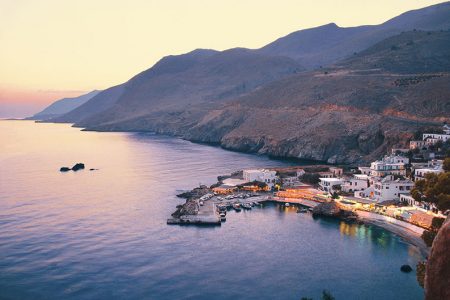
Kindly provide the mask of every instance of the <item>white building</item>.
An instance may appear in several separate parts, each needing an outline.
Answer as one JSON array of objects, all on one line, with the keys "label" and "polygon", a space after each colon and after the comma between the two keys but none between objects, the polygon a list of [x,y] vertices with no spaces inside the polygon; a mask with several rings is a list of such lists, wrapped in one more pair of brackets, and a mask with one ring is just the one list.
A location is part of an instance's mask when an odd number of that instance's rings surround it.
[{"label": "white building", "polygon": [[243,177],[246,182],[250,182],[257,181],[266,183],[269,187],[270,188],[272,188],[277,179],[276,172],[276,171],[269,170],[265,169],[254,169],[250,170],[244,170],[243,173]]},{"label": "white building", "polygon": [[409,206],[421,207],[421,203],[417,201],[408,193],[406,195],[406,193],[404,194],[400,194],[400,201],[408,203]]},{"label": "white building", "polygon": [[414,182],[408,179],[394,179],[394,175],[389,175],[383,178],[377,178],[374,182],[373,188],[374,188],[373,198],[378,202],[388,201],[389,200],[398,200],[401,194],[409,193],[414,186]]},{"label": "white building", "polygon": [[360,174],[366,175],[370,175],[370,167],[358,167],[358,170],[362,173]]},{"label": "white building", "polygon": [[415,169],[414,172],[414,180],[417,181],[423,179],[424,179],[426,174],[431,173],[438,174],[443,172],[442,165],[439,165],[435,166],[424,168]]},{"label": "white building", "polygon": [[359,174],[355,174],[352,178],[346,181],[342,184],[342,191],[351,193],[357,191],[366,190],[369,186],[369,179],[368,175]]},{"label": "white building", "polygon": [[382,160],[376,161],[371,163],[370,170],[370,175],[377,177],[383,177],[387,175],[399,175],[406,176],[406,170],[405,165],[409,163],[409,159],[402,156],[391,155],[389,156],[385,156]]},{"label": "white building", "polygon": [[443,130],[445,133],[446,134],[450,135],[450,125],[446,124],[443,126]]},{"label": "white building", "polygon": [[344,183],[344,179],[340,178],[319,178],[320,182],[319,183],[320,189],[327,192],[332,192],[334,191],[333,186],[337,185],[341,185]]},{"label": "white building", "polygon": [[450,134],[440,134],[428,133],[424,133],[423,136],[423,140],[428,142],[426,143],[429,144],[434,144],[438,141],[446,142],[446,141],[450,139]]}]

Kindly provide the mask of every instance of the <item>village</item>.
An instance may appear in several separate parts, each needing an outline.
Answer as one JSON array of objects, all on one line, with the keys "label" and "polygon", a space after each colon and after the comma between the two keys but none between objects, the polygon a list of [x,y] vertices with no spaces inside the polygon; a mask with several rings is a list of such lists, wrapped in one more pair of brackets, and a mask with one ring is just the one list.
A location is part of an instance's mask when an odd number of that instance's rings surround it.
[{"label": "village", "polygon": [[238,171],[232,174],[218,177],[218,182],[210,187],[202,186],[180,196],[187,199],[186,204],[178,206],[176,211],[168,221],[168,224],[220,224],[226,220],[226,212],[230,210],[248,210],[266,201],[277,202],[287,206],[298,206],[298,213],[315,212],[314,208],[320,204],[332,202],[341,210],[354,212],[359,219],[401,227],[419,234],[431,228],[434,217],[444,218],[449,212],[439,210],[435,204],[424,201],[417,201],[411,194],[416,181],[423,179],[429,173],[439,174],[444,172],[443,165],[446,154],[442,154],[442,148],[450,142],[450,126],[444,124],[442,133],[422,133],[422,140],[411,140],[408,149],[392,149],[391,153],[373,162],[368,166],[346,167],[323,165],[296,166],[275,168],[253,169]]}]

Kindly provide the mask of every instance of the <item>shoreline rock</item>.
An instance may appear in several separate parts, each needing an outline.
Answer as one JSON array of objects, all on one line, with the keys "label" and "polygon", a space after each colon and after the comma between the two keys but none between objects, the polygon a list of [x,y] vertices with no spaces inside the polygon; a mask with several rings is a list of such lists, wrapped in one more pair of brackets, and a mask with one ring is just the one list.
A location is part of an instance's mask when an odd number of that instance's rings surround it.
[{"label": "shoreline rock", "polygon": [[312,212],[313,216],[319,216],[332,217],[340,219],[346,221],[356,221],[358,218],[357,214],[351,211],[342,209],[339,206],[335,201],[331,201],[329,202],[325,202],[321,203],[313,208]]}]

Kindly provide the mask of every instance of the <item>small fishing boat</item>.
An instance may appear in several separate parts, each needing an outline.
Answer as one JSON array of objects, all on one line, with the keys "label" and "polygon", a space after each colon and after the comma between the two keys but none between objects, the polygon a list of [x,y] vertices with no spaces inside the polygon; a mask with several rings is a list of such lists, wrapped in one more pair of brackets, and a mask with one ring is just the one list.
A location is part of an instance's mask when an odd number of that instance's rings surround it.
[{"label": "small fishing boat", "polygon": [[244,209],[249,210],[252,208],[250,204],[246,203],[245,203],[241,205]]},{"label": "small fishing boat", "polygon": [[289,207],[291,205],[288,203],[289,202],[285,203],[285,207]]}]

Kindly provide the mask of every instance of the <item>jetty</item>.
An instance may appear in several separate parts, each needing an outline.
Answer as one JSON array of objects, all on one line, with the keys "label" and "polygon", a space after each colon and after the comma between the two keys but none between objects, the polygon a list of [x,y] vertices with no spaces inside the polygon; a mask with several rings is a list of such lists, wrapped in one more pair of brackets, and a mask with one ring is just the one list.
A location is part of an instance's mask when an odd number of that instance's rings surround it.
[{"label": "jetty", "polygon": [[[220,216],[217,211],[216,204],[212,201],[204,201],[197,199],[195,200],[188,200],[185,205],[179,208],[176,213],[173,214],[171,218],[167,220],[167,224],[190,225],[221,225],[221,221]],[[186,207],[188,205],[190,209]],[[177,212],[181,212],[178,215]]]}]

